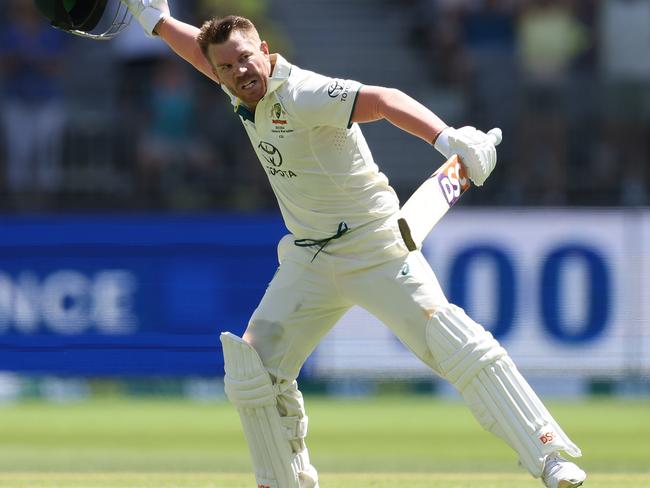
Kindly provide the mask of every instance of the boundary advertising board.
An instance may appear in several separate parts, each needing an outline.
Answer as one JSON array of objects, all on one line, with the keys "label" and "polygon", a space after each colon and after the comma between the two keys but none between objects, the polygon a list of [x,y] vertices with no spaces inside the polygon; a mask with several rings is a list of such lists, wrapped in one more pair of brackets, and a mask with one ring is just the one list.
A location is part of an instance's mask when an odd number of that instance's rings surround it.
[{"label": "boundary advertising board", "polygon": [[[150,216],[91,216],[3,217],[0,224],[0,371],[46,374],[85,375],[222,375],[223,363],[218,336],[225,329],[240,335],[277,267],[276,244],[286,231],[278,215]],[[435,227],[423,249],[449,299],[466,310],[500,339],[525,374],[613,377],[650,374],[650,210],[523,209],[517,210],[456,209]],[[302,374],[328,378],[353,374],[367,376],[430,376],[430,372],[381,323],[361,309],[353,308],[325,338],[307,364]]]}]

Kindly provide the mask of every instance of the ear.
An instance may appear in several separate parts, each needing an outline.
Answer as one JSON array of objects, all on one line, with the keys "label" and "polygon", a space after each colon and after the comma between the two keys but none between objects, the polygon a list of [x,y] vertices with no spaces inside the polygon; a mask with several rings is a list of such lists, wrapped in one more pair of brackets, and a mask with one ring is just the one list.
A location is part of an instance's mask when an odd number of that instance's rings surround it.
[{"label": "ear", "polygon": [[266,41],[261,41],[260,48],[260,49],[266,56],[270,55],[270,52],[269,47]]},{"label": "ear", "polygon": [[222,83],[219,76],[217,69],[213,66],[211,66],[211,71],[214,76],[213,77],[215,80],[216,81],[220,84]]}]

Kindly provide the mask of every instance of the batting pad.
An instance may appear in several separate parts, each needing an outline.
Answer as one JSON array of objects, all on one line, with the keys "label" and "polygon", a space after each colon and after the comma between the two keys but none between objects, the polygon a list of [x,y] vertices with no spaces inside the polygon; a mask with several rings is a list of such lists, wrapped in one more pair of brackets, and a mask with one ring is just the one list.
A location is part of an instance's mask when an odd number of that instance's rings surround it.
[{"label": "batting pad", "polygon": [[506,352],[493,337],[491,333],[475,322],[459,307],[450,304],[436,310],[427,327],[427,344],[437,363],[440,371],[459,391],[477,419],[485,429],[504,439],[519,455],[521,463],[534,477],[541,477],[545,456],[556,451],[565,451],[574,457],[581,456],[581,451],[562,430],[520,373]]},{"label": "batting pad", "polygon": [[307,449],[294,454],[289,441],[306,436],[307,418],[300,419],[293,417],[281,418],[277,409],[277,390],[256,351],[245,341],[230,333],[223,333],[220,338],[223,348],[225,368],[225,392],[230,401],[237,407],[243,427],[245,437],[249,446],[254,470],[258,486],[266,488],[317,488],[317,475],[315,470],[310,464]]}]

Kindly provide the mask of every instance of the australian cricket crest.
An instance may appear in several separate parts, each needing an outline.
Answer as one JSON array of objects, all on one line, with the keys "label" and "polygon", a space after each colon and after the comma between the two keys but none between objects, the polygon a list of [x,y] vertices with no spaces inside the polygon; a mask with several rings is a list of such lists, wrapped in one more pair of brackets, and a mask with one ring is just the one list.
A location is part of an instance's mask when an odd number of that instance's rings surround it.
[{"label": "australian cricket crest", "polygon": [[286,118],[286,114],[283,109],[281,103],[274,103],[271,109],[272,124],[276,124],[285,125],[287,122]]},{"label": "australian cricket crest", "polygon": [[294,132],[288,125],[288,119],[287,114],[283,107],[281,103],[277,102],[272,105],[271,110],[270,116],[272,125],[271,132],[278,134],[284,134]]}]

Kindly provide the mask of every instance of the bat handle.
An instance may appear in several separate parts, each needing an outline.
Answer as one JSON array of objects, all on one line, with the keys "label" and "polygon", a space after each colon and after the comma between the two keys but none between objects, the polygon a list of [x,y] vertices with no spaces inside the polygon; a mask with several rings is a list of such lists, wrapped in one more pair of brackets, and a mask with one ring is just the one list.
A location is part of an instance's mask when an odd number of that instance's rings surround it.
[{"label": "bat handle", "polygon": [[497,146],[501,143],[502,139],[502,132],[500,128],[494,128],[490,130],[487,134],[491,139],[495,147],[496,146]]}]

